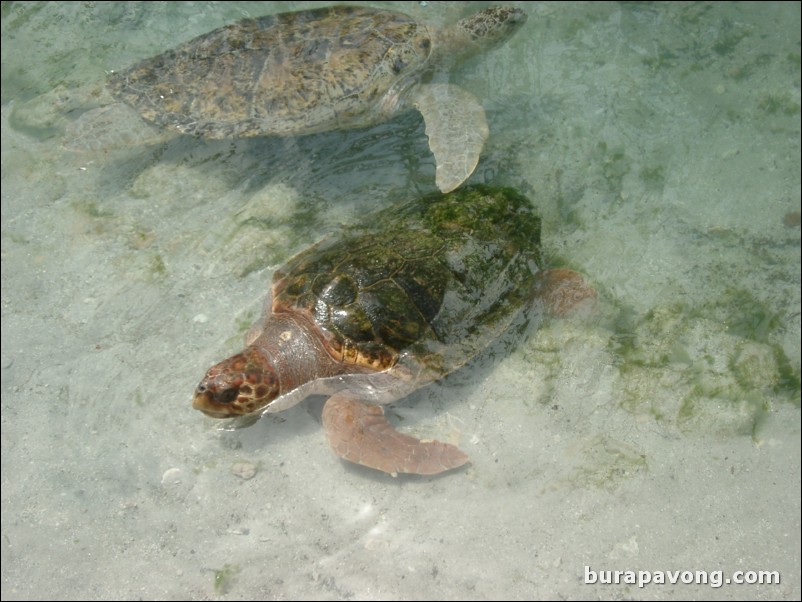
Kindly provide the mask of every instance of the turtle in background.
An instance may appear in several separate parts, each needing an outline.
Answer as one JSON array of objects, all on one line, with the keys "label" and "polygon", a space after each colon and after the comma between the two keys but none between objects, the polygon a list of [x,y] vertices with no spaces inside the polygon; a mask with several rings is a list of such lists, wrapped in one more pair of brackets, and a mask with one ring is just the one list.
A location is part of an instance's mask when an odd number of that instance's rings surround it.
[{"label": "turtle in background", "polygon": [[140,138],[130,132],[140,119],[129,108],[149,123],[184,134],[213,139],[261,136],[292,136],[372,126],[390,119],[397,113],[414,108],[422,114],[430,146],[436,161],[436,184],[443,193],[455,189],[469,177],[477,165],[488,131],[484,109],[473,93],[451,83],[425,83],[438,70],[446,69],[459,59],[503,44],[527,19],[521,9],[498,5],[478,12],[440,31],[400,12],[363,6],[335,6],[245,19],[200,36],[108,77],[108,90],[119,102],[86,113],[69,127],[67,145],[73,148],[106,147]]},{"label": "turtle in background", "polygon": [[332,450],[345,460],[389,473],[437,474],[464,465],[469,457],[455,445],[434,440],[424,441],[396,431],[384,415],[382,406],[395,401],[461,367],[515,325],[523,326],[546,312],[563,314],[595,294],[577,273],[565,269],[541,270],[540,221],[527,198],[511,189],[471,186],[446,194],[433,194],[397,207],[386,208],[326,238],[292,258],[275,272],[263,313],[246,336],[246,349],[210,368],[194,391],[193,406],[211,417],[226,418],[280,412],[313,395],[327,395],[321,422]]}]

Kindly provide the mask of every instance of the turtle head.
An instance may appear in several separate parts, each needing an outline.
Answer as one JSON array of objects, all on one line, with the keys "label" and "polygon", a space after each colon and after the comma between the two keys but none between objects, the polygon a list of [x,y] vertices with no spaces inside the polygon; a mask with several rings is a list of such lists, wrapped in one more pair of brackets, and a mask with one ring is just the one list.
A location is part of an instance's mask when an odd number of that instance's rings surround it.
[{"label": "turtle head", "polygon": [[462,38],[466,40],[469,45],[473,45],[479,49],[486,50],[499,46],[508,40],[527,20],[527,16],[521,9],[507,6],[493,6],[460,20],[455,26]]},{"label": "turtle head", "polygon": [[249,346],[244,351],[225,360],[210,368],[196,389],[193,401],[193,407],[214,418],[227,418],[254,413],[266,407],[279,395],[279,382],[271,362],[266,355],[253,346]]}]

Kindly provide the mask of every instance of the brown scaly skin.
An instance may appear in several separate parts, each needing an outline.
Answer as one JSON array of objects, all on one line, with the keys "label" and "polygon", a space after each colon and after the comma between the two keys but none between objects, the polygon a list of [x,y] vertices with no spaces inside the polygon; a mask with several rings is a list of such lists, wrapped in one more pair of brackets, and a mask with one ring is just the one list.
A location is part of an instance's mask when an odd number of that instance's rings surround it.
[{"label": "brown scaly skin", "polygon": [[209,369],[197,388],[193,400],[193,407],[214,418],[227,418],[255,413],[266,407],[279,397],[291,394],[308,382],[344,373],[349,368],[337,362],[326,352],[324,343],[318,333],[305,319],[293,315],[271,314],[264,323],[262,332],[241,352],[215,365]]},{"label": "brown scaly skin", "polygon": [[263,405],[262,400],[278,396],[279,390],[278,378],[267,357],[256,347],[252,345],[241,352],[211,367],[197,388],[193,403],[193,407],[214,418],[227,418],[234,414],[248,414],[256,411]]},{"label": "brown scaly skin", "polygon": [[[278,397],[286,394],[290,399],[288,405],[301,401],[307,394],[291,395],[305,384],[325,377],[354,372],[354,366],[335,361],[325,350],[325,343],[318,333],[309,330],[309,325],[304,318],[274,314],[268,318],[263,331],[247,349],[211,367],[198,386],[193,401],[193,407],[214,418],[228,418],[238,415],[247,415],[268,407]],[[427,475],[436,474],[464,465],[469,457],[456,446],[436,441],[422,441],[397,432],[385,417],[381,406],[364,403],[348,393],[336,393],[325,403],[322,419],[328,442],[337,455],[349,461],[395,475],[400,472]]]}]

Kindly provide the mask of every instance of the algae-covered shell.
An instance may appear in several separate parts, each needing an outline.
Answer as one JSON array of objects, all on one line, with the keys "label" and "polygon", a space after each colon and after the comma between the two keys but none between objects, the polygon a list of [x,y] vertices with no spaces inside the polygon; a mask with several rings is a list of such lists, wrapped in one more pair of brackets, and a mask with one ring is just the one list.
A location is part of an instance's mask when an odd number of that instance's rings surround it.
[{"label": "algae-covered shell", "polygon": [[444,195],[436,194],[376,214],[365,223],[347,228],[293,258],[274,275],[273,312],[301,312],[322,329],[333,354],[342,361],[377,370],[391,369],[399,360],[404,366],[418,363],[443,375],[459,366],[498,336],[531,298],[539,263],[540,222],[528,200],[512,189],[475,186]]}]

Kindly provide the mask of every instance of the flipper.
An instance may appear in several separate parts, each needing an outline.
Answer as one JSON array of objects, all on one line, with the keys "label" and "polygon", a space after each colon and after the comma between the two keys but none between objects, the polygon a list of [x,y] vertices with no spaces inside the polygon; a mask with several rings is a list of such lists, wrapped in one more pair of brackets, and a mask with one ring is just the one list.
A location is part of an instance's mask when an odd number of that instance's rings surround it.
[{"label": "flipper", "polygon": [[454,190],[470,177],[476,166],[489,132],[483,107],[473,94],[457,86],[449,84],[429,84],[418,87],[413,100],[414,105],[423,115],[430,148],[436,160],[436,185],[444,193]]},{"label": "flipper", "polygon": [[144,121],[134,109],[122,103],[113,103],[86,112],[73,122],[67,126],[64,145],[68,150],[76,152],[105,152],[145,146],[163,142],[169,138],[170,134],[151,125]]},{"label": "flipper", "polygon": [[468,461],[468,456],[455,446],[438,441],[423,441],[396,431],[386,418],[381,406],[358,401],[346,394],[338,393],[329,398],[324,406],[322,420],[327,439],[334,452],[345,460],[392,474],[405,473],[428,475],[438,474],[463,465]]},{"label": "flipper", "polygon": [[555,317],[564,317],[577,311],[582,307],[592,307],[596,299],[596,290],[588,285],[579,273],[569,269],[561,268],[554,268],[538,273],[537,295],[543,302],[548,313]]}]

